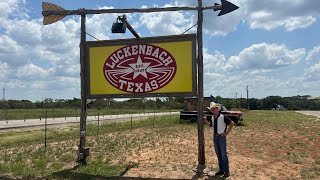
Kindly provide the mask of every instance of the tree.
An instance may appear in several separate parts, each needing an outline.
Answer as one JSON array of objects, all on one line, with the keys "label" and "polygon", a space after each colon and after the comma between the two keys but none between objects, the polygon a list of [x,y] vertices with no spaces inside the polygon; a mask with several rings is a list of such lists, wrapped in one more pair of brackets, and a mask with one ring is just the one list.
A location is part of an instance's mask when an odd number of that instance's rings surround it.
[{"label": "tree", "polygon": [[0,101],[0,109],[9,109],[10,107],[10,106],[7,101]]}]

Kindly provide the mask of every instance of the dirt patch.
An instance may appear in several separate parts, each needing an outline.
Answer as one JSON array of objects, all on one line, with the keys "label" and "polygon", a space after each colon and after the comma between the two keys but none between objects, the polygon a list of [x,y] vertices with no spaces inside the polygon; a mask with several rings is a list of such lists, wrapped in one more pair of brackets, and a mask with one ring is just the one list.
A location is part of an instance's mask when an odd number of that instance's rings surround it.
[{"label": "dirt patch", "polygon": [[[316,162],[320,158],[319,147],[319,125],[306,133],[305,130],[314,125],[314,121],[305,124],[293,131],[288,129],[286,124],[280,125],[276,129],[271,125],[265,124],[253,123],[248,126],[240,127],[236,127],[232,133],[228,138],[228,150],[230,161],[231,177],[228,179],[311,179],[317,179],[313,176],[309,177],[304,177],[303,170],[318,166]],[[195,178],[195,174],[192,170],[197,164],[197,138],[193,136],[197,133],[197,129],[193,128],[186,131],[180,132],[178,136],[164,139],[159,142],[152,148],[146,148],[138,155],[136,154],[127,158],[127,162],[132,161],[139,163],[138,167],[133,168],[124,175],[129,177],[162,178],[175,178],[190,179]],[[214,152],[212,141],[211,129],[206,129],[205,134],[206,158],[207,170],[210,172],[201,176],[197,176],[197,179],[212,179],[215,171],[217,171],[217,161]],[[280,132],[278,128],[282,129]],[[316,174],[320,172],[313,172]]]}]

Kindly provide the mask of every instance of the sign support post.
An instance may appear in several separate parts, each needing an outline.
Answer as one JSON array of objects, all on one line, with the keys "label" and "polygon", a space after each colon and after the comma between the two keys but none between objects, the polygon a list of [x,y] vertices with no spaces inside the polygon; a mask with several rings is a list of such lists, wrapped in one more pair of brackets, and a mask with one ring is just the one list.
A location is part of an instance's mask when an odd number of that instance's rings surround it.
[{"label": "sign support post", "polygon": [[[198,99],[198,122],[197,120],[198,126],[198,162],[200,166],[204,166],[205,164],[205,151],[204,136],[204,132],[203,127],[204,129],[203,114],[203,46],[202,31],[203,17],[202,0],[198,0],[198,8],[197,37],[198,52],[197,59],[198,66],[197,70],[198,74],[198,83],[197,88],[198,95],[197,93]],[[204,169],[204,167],[198,167],[198,171],[200,169]]]},{"label": "sign support post", "polygon": [[86,55],[85,51],[86,35],[86,16],[85,14],[81,14],[81,31],[80,52],[80,63],[81,73],[80,71],[81,79],[81,104],[80,125],[80,141],[79,145],[78,162],[82,164],[86,164],[86,158],[88,155],[88,149],[85,148],[86,134],[86,128],[87,108],[86,104],[87,98],[86,85],[85,76],[86,78],[85,63]]}]

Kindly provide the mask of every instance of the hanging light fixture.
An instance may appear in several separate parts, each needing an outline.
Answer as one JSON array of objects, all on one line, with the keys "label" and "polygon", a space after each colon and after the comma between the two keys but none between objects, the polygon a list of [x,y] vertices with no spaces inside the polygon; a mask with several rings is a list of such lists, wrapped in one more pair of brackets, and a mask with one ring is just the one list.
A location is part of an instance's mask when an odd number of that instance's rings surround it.
[{"label": "hanging light fixture", "polygon": [[112,31],[112,33],[125,33],[126,31],[127,26],[126,19],[126,15],[121,15],[123,16],[118,16],[117,20],[115,21],[117,22],[114,22],[111,29]]}]

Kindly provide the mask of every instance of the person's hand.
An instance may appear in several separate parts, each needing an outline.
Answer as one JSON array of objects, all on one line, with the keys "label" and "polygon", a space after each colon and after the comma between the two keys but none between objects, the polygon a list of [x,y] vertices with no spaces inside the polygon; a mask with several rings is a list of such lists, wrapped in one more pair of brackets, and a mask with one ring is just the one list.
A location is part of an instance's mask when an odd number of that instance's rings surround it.
[{"label": "person's hand", "polygon": [[208,125],[209,127],[210,125],[210,124],[207,120],[206,116],[204,116],[203,119],[203,123]]},{"label": "person's hand", "polygon": [[228,135],[226,133],[222,133],[221,135],[220,133],[220,136],[225,137]]}]

